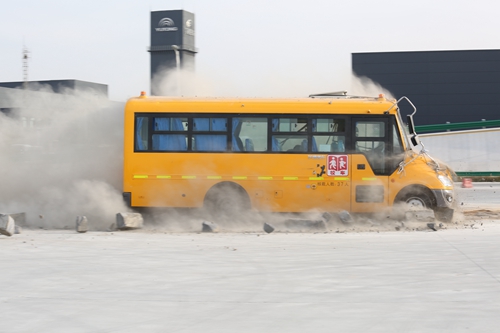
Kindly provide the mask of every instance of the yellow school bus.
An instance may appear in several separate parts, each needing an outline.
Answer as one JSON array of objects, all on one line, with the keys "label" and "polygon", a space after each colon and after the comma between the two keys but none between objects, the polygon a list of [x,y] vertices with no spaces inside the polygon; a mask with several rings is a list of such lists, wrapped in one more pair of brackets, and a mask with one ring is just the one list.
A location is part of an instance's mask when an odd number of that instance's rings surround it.
[{"label": "yellow school bus", "polygon": [[399,101],[388,100],[382,95],[373,98],[348,96],[344,93],[331,93],[299,99],[221,99],[149,97],[143,93],[138,97],[129,99],[125,107],[123,196],[130,207],[204,207],[216,213],[232,212],[236,213],[251,210],[266,212],[307,212],[312,211],[364,213],[388,212],[398,205],[433,209],[437,220],[450,221],[453,215],[454,194],[450,171],[432,159],[424,150],[417,151],[418,139],[413,129],[412,115],[408,116],[410,132],[406,128],[399,113]]}]

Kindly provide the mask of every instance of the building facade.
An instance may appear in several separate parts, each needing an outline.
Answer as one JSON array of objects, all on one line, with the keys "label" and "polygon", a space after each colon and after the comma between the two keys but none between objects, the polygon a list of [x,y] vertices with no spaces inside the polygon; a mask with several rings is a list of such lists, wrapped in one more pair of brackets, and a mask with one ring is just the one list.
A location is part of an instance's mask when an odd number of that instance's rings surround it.
[{"label": "building facade", "polygon": [[358,76],[366,76],[388,90],[397,98],[408,96],[418,110],[414,118],[416,125],[423,125],[465,122],[500,119],[500,50],[466,50],[462,51],[438,51],[404,52],[352,53],[352,70]]},{"label": "building facade", "polygon": [[[177,68],[194,69],[194,60],[196,52],[195,43],[195,25],[194,14],[183,10],[168,10],[166,11],[155,11],[151,12],[151,24],[150,28],[151,44],[148,50],[150,52],[151,64],[151,69],[150,76],[153,83],[153,77],[163,71],[174,70]],[[152,82],[151,87],[151,94],[156,95],[155,87]]]}]

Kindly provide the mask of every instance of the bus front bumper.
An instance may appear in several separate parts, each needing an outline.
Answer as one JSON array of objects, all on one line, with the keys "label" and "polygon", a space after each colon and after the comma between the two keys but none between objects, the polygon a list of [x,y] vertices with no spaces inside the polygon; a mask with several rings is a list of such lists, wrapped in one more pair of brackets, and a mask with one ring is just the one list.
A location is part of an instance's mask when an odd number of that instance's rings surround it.
[{"label": "bus front bumper", "polygon": [[452,208],[454,204],[455,200],[455,195],[454,190],[432,190],[433,193],[436,199],[436,205],[437,207],[446,208]]}]

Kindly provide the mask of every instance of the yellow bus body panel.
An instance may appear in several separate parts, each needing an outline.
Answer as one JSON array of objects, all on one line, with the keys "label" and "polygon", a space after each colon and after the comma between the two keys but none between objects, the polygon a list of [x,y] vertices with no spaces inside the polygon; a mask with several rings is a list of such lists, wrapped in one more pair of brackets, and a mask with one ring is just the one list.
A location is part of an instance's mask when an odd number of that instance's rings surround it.
[{"label": "yellow bus body panel", "polygon": [[[420,184],[430,189],[442,189],[443,185],[438,181],[435,171],[420,157],[406,167],[403,173],[394,172],[390,175],[376,176],[370,168],[361,171],[355,167],[359,164],[370,165],[363,154],[349,154],[349,175],[335,177],[321,174],[321,166],[326,165],[328,153],[279,154],[265,153],[161,152],[134,152],[134,113],[206,113],[251,115],[262,114],[335,114],[368,116],[388,114],[396,115],[397,111],[393,101],[381,100],[319,99],[276,100],[254,99],[189,99],[154,97],[131,98],[125,106],[124,167],[123,192],[131,192],[131,204],[135,207],[202,207],[206,192],[213,186],[221,182],[232,182],[240,185],[248,194],[253,208],[261,211],[282,212],[333,211],[345,210],[355,212],[365,212],[380,211],[384,207],[390,207],[399,191],[409,185]],[[355,186],[374,186],[383,193],[378,203],[356,203],[356,195],[354,190]],[[400,134],[405,135],[401,129],[403,125],[398,123]]]}]

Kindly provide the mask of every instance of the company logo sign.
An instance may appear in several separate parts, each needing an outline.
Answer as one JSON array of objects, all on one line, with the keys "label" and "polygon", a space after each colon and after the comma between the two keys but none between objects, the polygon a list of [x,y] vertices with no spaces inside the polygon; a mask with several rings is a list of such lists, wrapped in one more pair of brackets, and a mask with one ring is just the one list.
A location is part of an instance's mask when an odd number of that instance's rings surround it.
[{"label": "company logo sign", "polygon": [[177,31],[178,29],[175,25],[174,21],[170,18],[163,18],[159,21],[157,29],[156,27],[155,30],[158,32],[174,31]]}]

